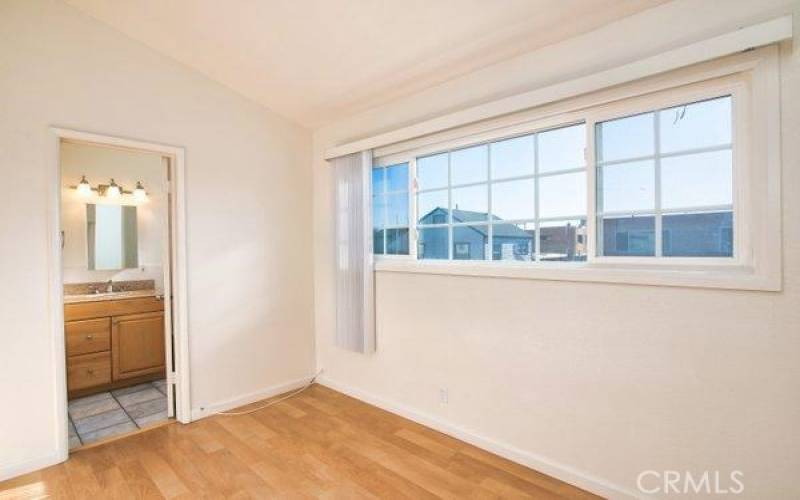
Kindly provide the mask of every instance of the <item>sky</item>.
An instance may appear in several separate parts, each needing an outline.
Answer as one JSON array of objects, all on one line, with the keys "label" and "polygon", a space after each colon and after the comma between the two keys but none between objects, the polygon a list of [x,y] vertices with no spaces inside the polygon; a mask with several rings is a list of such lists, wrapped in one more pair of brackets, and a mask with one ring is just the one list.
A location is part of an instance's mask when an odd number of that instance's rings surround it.
[{"label": "sky", "polygon": [[[731,100],[729,96],[598,123],[595,130],[598,165],[598,211],[654,210],[655,206],[656,176],[656,147],[660,150],[662,208],[671,209],[732,204]],[[448,207],[448,174],[450,178],[453,208],[488,213],[491,192],[492,214],[504,220],[534,219],[538,179],[539,218],[572,217],[586,214],[586,171],[564,172],[585,167],[586,124],[578,124],[505,140],[417,158],[418,212],[420,218],[437,207]],[[386,217],[390,224],[406,224],[408,211],[407,195],[408,173],[405,164],[376,170],[373,179],[373,194],[396,192],[376,198],[376,219]],[[688,154],[683,153],[704,148],[718,148],[718,150]],[[513,180],[506,179],[535,175],[537,160],[539,177]],[[491,188],[488,182],[491,167]]]}]

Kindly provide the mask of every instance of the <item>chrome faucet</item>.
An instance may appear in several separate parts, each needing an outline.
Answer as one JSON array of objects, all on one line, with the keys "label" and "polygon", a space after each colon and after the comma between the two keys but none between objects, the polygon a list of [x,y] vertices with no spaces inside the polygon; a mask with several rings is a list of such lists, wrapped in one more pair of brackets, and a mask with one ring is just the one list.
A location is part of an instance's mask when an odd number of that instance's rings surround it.
[{"label": "chrome faucet", "polygon": [[106,293],[112,293],[113,291],[113,284],[112,280],[108,280],[107,283],[106,289]]}]

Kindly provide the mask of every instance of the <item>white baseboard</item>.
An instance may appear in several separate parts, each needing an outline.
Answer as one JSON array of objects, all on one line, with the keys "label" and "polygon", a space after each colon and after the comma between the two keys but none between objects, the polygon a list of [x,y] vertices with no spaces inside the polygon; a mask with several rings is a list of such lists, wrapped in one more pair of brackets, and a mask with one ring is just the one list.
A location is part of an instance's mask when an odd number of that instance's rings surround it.
[{"label": "white baseboard", "polygon": [[313,376],[313,374],[306,377],[285,382],[252,392],[236,396],[229,399],[195,408],[191,409],[191,419],[193,421],[207,417],[219,412],[228,410],[249,404],[281,394],[301,387],[308,383]]},{"label": "white baseboard", "polygon": [[529,452],[478,434],[404,405],[389,401],[323,376],[316,381],[322,385],[416,422],[500,456],[606,498],[613,499],[642,499],[643,495],[593,475],[534,453]]},{"label": "white baseboard", "polygon": [[0,464],[0,481],[4,481],[15,477],[39,470],[64,461],[67,457],[57,451],[44,456],[14,463]]}]

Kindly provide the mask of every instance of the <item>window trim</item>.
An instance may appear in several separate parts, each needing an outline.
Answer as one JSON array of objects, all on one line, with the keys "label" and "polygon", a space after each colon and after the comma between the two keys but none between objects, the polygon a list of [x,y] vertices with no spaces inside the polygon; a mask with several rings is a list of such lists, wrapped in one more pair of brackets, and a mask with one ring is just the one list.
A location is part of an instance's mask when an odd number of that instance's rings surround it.
[{"label": "window trim", "polygon": [[[655,285],[764,290],[781,290],[781,279],[779,70],[776,45],[745,53],[660,75],[588,96],[581,96],[505,119],[510,125],[501,128],[496,121],[480,130],[474,126],[466,127],[473,132],[459,137],[449,130],[445,141],[424,140],[413,149],[402,150],[402,145],[391,148],[397,151],[377,159],[377,163],[393,164],[409,160],[409,179],[416,179],[415,157],[428,154],[532,133],[586,121],[587,152],[594,153],[595,124],[599,121],[616,118],[725,95],[732,95],[734,250],[734,257],[597,257],[596,250],[595,157],[587,158],[587,262],[538,262],[417,260],[416,255],[392,260],[377,259],[377,271],[390,271],[557,280],[613,282]],[[411,212],[410,252],[416,252],[418,234],[416,229],[417,215]],[[415,189],[409,189],[409,207],[416,209]]]}]

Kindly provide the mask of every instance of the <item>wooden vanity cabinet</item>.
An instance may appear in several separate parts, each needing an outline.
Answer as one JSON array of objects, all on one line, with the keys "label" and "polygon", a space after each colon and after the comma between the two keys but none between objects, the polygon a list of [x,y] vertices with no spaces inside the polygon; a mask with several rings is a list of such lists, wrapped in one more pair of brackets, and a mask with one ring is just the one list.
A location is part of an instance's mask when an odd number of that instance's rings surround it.
[{"label": "wooden vanity cabinet", "polygon": [[152,297],[139,298],[65,304],[65,338],[66,342],[68,394],[71,398],[165,377],[165,341],[163,300]]},{"label": "wooden vanity cabinet", "polygon": [[114,380],[121,380],[156,373],[163,373],[165,366],[165,355],[164,316],[163,312],[139,314],[115,317],[112,321],[112,370]]}]

